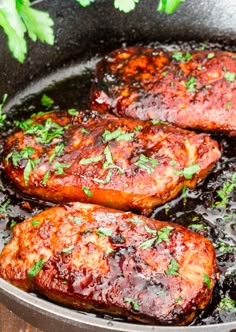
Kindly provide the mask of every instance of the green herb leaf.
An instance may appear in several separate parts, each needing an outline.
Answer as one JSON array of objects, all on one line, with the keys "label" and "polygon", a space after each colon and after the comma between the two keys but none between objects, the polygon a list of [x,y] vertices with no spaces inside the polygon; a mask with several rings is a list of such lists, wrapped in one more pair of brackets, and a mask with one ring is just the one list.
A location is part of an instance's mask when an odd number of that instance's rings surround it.
[{"label": "green herb leaf", "polygon": [[231,194],[235,191],[236,187],[236,172],[234,172],[231,178],[232,179],[229,179],[224,183],[223,188],[217,191],[218,196],[221,198],[221,201],[217,201],[214,206],[225,207],[228,205]]},{"label": "green herb leaf", "polygon": [[76,109],[68,109],[68,113],[73,116],[77,116],[79,113]]},{"label": "green herb leaf", "polygon": [[43,183],[41,184],[45,186],[46,185],[50,174],[50,170],[47,170],[46,173],[45,173],[41,183]]},{"label": "green herb leaf", "polygon": [[87,7],[88,6],[96,0],[75,0],[83,7]]},{"label": "green herb leaf", "polygon": [[36,160],[29,159],[27,162],[27,163],[24,169],[24,173],[23,173],[25,185],[28,186],[30,175],[32,171],[36,168],[36,163],[37,165],[40,161],[40,159],[34,159]]},{"label": "green herb leaf", "polygon": [[7,212],[8,207],[11,201],[10,199],[7,199],[5,202],[0,204],[0,214],[6,214]]},{"label": "green herb leaf", "polygon": [[50,108],[54,103],[53,99],[48,96],[45,94],[44,93],[41,99],[41,104],[46,107]]},{"label": "green herb leaf", "polygon": [[62,155],[64,151],[65,147],[66,146],[62,143],[57,145],[56,145],[54,150],[52,154],[50,155],[49,159],[49,163],[53,163],[52,162],[56,156],[57,157],[58,157]]},{"label": "green herb leaf", "polygon": [[207,58],[210,59],[214,58],[215,57],[215,53],[213,52],[209,53],[208,52]]},{"label": "green herb leaf", "polygon": [[156,236],[157,232],[157,231],[148,227],[147,225],[144,225],[145,230],[150,234],[155,234]]},{"label": "green herb leaf", "polygon": [[182,301],[183,299],[180,295],[174,302],[174,304],[176,304]]},{"label": "green herb leaf", "polygon": [[57,161],[53,164],[53,169],[55,169],[55,174],[58,175],[62,175],[64,174],[64,170],[65,168],[69,168],[71,167],[73,163],[65,164],[67,163],[61,163]]},{"label": "green herb leaf", "polygon": [[106,169],[114,168],[118,169],[121,174],[124,174],[124,170],[120,167],[119,166],[114,164],[113,161],[112,155],[110,149],[108,145],[104,150],[104,153],[106,160],[103,165],[103,168]]},{"label": "green herb leaf", "polygon": [[133,223],[138,223],[136,224],[141,223],[145,222],[137,217],[131,217],[133,218],[128,218],[129,221]]},{"label": "green herb leaf", "polygon": [[137,126],[134,128],[134,132],[137,133],[144,128],[142,127],[144,126]]},{"label": "green herb leaf", "polygon": [[4,94],[3,97],[2,102],[0,104],[0,128],[4,126],[6,118],[6,114],[1,113],[3,112],[3,107],[7,99],[8,95],[6,94]]},{"label": "green herb leaf", "polygon": [[82,219],[78,217],[76,217],[68,216],[68,219],[73,221],[74,222],[78,225],[80,225],[82,223]]},{"label": "green herb leaf", "polygon": [[151,238],[143,242],[143,243],[138,246],[140,248],[144,250],[145,250],[152,247],[152,246],[155,242],[157,239],[157,237],[152,237],[154,238]]},{"label": "green herb leaf", "polygon": [[204,281],[208,288],[211,288],[211,282],[209,277],[205,272],[203,276],[204,276]]},{"label": "green herb leaf", "polygon": [[81,130],[81,133],[85,134],[89,134],[89,131],[87,129],[83,128],[81,128],[80,132]]},{"label": "green herb leaf", "polygon": [[125,297],[124,300],[124,302],[130,303],[135,311],[139,311],[140,309],[140,307],[137,301],[131,298],[127,297]]},{"label": "green herb leaf", "polygon": [[54,45],[54,35],[52,27],[53,26],[53,22],[48,13],[38,10],[32,8],[31,9],[29,0],[21,1],[17,0],[19,1],[16,1],[16,6],[18,13],[23,21],[28,33],[28,34],[32,41],[37,41],[37,39],[50,45]]},{"label": "green herb leaf", "polygon": [[103,156],[101,155],[97,155],[99,156],[95,156],[90,158],[82,158],[79,162],[79,164],[83,165],[87,165],[93,163],[95,163],[102,160],[103,158]]},{"label": "green herb leaf", "polygon": [[189,78],[187,82],[185,84],[186,87],[188,92],[195,92],[196,88],[197,80],[195,77],[190,77],[192,78]]},{"label": "green herb leaf", "polygon": [[178,270],[180,264],[178,264],[178,262],[174,259],[172,258],[169,265],[168,264],[168,269],[165,271],[167,275],[173,275],[177,276],[179,275]]},{"label": "green herb leaf", "polygon": [[236,77],[236,74],[232,72],[225,72],[224,77],[224,78],[230,82],[234,82]]},{"label": "green herb leaf", "polygon": [[91,191],[89,190],[90,189],[84,186],[82,186],[82,189],[84,192],[88,197],[92,197],[93,195]]},{"label": "green herb leaf", "polygon": [[197,173],[200,169],[200,166],[196,163],[197,164],[193,164],[184,168],[184,169],[177,171],[175,171],[175,174],[179,175],[183,175],[185,179],[192,179],[193,175]]},{"label": "green herb leaf", "polygon": [[139,156],[139,160],[137,162],[133,163],[140,168],[144,169],[148,174],[150,174],[154,172],[154,168],[158,165],[158,163],[155,159],[146,157],[146,156],[142,154]]},{"label": "green herb leaf", "polygon": [[104,180],[96,178],[93,178],[93,181],[97,183],[105,184],[110,182],[112,175],[112,171],[109,171],[105,179]]},{"label": "green herb leaf", "polygon": [[16,226],[17,222],[13,220],[11,220],[10,223],[10,230],[12,231],[15,226]]},{"label": "green herb leaf", "polygon": [[155,125],[159,124],[168,125],[169,123],[165,121],[152,119],[151,121],[150,119],[151,124]]},{"label": "green herb leaf", "polygon": [[202,224],[192,224],[187,227],[194,230],[207,230],[208,228],[208,227]]},{"label": "green herb leaf", "polygon": [[29,129],[25,130],[25,134],[30,135],[36,135],[36,141],[43,144],[49,144],[53,139],[62,137],[66,128],[68,128],[68,126],[64,126],[64,127],[61,126],[55,122],[53,122],[51,118],[47,118],[44,124],[32,124]]},{"label": "green herb leaf", "polygon": [[185,2],[185,0],[159,0],[159,4],[157,8],[157,9],[160,13],[173,14],[177,8],[178,8],[181,3]]},{"label": "green herb leaf", "polygon": [[219,308],[222,310],[224,310],[230,312],[235,312],[236,310],[236,301],[230,298],[230,297],[226,297],[222,299],[219,304]]},{"label": "green herb leaf", "polygon": [[224,242],[220,241],[221,242],[216,243],[215,248],[221,252],[224,253],[231,253],[235,251],[236,250],[236,246],[230,245]]},{"label": "green herb leaf", "polygon": [[114,7],[119,10],[124,12],[127,13],[131,11],[135,8],[137,2],[138,4],[139,0],[114,0]]},{"label": "green herb leaf", "polygon": [[134,134],[135,133],[123,133],[118,127],[118,129],[112,132],[108,131],[110,130],[105,130],[102,136],[105,143],[110,141],[114,139],[117,141],[124,140],[131,140],[133,138]]},{"label": "green herb leaf", "polygon": [[173,52],[172,57],[173,58],[177,61],[183,62],[188,61],[192,59],[192,55],[188,52],[187,52],[184,54],[183,52],[177,51],[175,52]]},{"label": "green herb leaf", "polygon": [[39,224],[39,220],[35,219],[31,221],[32,226],[38,226]]},{"label": "green herb leaf", "polygon": [[113,230],[105,227],[100,227],[96,230],[96,234],[100,236],[100,237],[103,236],[111,236],[113,234]]},{"label": "green herb leaf", "polygon": [[170,232],[175,228],[171,226],[167,226],[167,227],[162,228],[157,232],[158,236],[157,244],[161,243],[163,241],[167,242],[171,241],[169,239]]},{"label": "green herb leaf", "polygon": [[70,254],[74,248],[74,245],[72,245],[68,247],[63,249],[62,252],[63,253]]},{"label": "green herb leaf", "polygon": [[28,276],[29,278],[33,278],[38,274],[40,270],[42,270],[44,263],[43,259],[41,258],[39,261],[34,264],[32,268],[28,270]]}]

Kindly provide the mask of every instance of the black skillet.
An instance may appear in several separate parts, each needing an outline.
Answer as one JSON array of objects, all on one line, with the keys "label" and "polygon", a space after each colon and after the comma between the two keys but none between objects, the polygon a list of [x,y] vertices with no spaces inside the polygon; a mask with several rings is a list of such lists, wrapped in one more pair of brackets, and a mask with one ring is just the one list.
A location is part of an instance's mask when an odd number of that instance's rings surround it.
[{"label": "black skillet", "polygon": [[[130,46],[139,43],[146,44],[157,41],[161,42],[166,41],[173,43],[180,41],[193,43],[209,41],[230,49],[235,49],[236,43],[236,0],[189,0],[180,7],[173,16],[160,15],[156,11],[157,2],[153,0],[143,0],[137,6],[136,10],[126,15],[114,9],[112,0],[97,1],[86,9],[82,8],[73,0],[38,1],[36,6],[41,9],[48,10],[55,21],[56,45],[52,47],[40,44],[29,44],[29,55],[24,65],[18,64],[11,56],[6,46],[5,36],[0,35],[0,96],[6,93],[10,96],[6,111],[13,105],[21,102],[22,98],[29,92],[39,91],[44,77],[49,77],[48,83],[53,72],[63,72],[63,68],[70,68],[70,72],[73,76],[74,64],[84,63],[96,55],[100,56],[121,46],[125,43]],[[25,293],[0,279],[0,301],[10,309],[28,322],[45,331],[54,332],[68,331],[72,332],[76,331],[103,332],[107,331],[168,332],[189,331],[236,332],[236,321],[227,322],[219,324],[199,326],[178,327],[158,327],[139,325],[117,320],[112,320],[106,317],[100,318],[92,314],[85,314],[56,305],[34,295]],[[236,287],[234,282],[231,287]]]}]

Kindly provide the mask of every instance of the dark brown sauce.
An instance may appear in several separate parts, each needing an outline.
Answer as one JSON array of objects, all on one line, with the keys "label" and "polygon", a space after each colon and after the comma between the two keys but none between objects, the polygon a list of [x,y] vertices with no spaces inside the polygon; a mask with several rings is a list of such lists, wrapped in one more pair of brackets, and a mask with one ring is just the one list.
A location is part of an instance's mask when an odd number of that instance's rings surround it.
[{"label": "dark brown sauce", "polygon": [[[214,290],[213,298],[207,309],[196,318],[192,325],[199,325],[214,324],[223,322],[236,321],[236,310],[230,311],[219,309],[219,304],[222,298],[229,297],[236,302],[236,190],[231,192],[226,207],[214,206],[220,199],[217,191],[223,188],[224,184],[229,181],[236,172],[236,139],[223,136],[213,136],[219,143],[222,149],[222,157],[205,181],[193,190],[188,189],[185,193],[163,206],[158,207],[152,214],[153,218],[179,223],[208,238],[213,242],[216,248],[217,262],[220,274],[220,279]],[[38,90],[33,93],[31,88],[22,93],[23,99],[9,110],[5,128],[1,131],[0,140],[0,150],[2,150],[5,138],[13,131],[13,120],[26,118],[33,113],[47,110],[41,103],[41,98],[44,93],[54,100],[53,108],[59,110],[72,108],[87,109],[89,102],[89,92],[97,57],[84,64],[79,64],[76,71],[69,69],[65,77],[71,71],[71,77],[62,80],[63,74],[57,74],[48,80],[42,81],[38,86]],[[0,171],[0,250],[9,240],[11,236],[10,226],[17,222],[21,222],[26,218],[36,214],[52,204],[44,202],[24,196],[5,178],[4,173],[1,166]],[[160,46],[169,49],[200,49],[203,45],[193,43],[165,44]],[[208,44],[205,48],[214,49],[219,48],[236,51],[232,47]],[[228,252],[222,251],[222,243],[229,245],[232,251]],[[112,319],[105,314],[104,318]]]}]

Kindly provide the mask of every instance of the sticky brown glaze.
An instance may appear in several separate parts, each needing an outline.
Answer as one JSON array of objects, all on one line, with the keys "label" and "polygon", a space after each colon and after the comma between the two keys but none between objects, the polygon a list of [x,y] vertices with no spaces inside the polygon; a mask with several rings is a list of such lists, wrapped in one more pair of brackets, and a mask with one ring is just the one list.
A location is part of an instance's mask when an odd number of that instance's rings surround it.
[{"label": "sticky brown glaze", "polygon": [[154,48],[142,47],[129,47],[117,50],[109,54],[97,64],[94,84],[91,95],[92,107],[102,112],[111,111],[119,116],[127,116],[144,120],[151,119],[156,119],[169,122],[183,128],[188,128],[222,132],[235,137],[236,135],[236,54],[219,50],[213,51],[177,52],[166,52]]},{"label": "sticky brown glaze", "polygon": [[[220,158],[220,154],[217,143],[205,134],[198,134],[171,126],[167,124],[153,124],[149,121],[144,121],[100,115],[94,112],[77,112],[77,116],[72,116],[65,112],[59,112],[36,116],[19,124],[23,129],[10,136],[6,142],[3,154],[3,164],[6,173],[21,191],[31,196],[54,202],[64,203],[74,201],[88,202],[125,210],[134,209],[146,214],[151,212],[154,207],[171,199],[179,193],[184,186],[194,187],[205,177],[216,161]],[[195,164],[200,167],[189,180],[182,173],[185,168]],[[63,144],[65,149],[56,155],[56,149]],[[59,125],[59,134],[55,138],[55,126],[57,130]],[[29,152],[30,156],[26,158],[25,151]],[[48,125],[51,125],[51,129],[47,132]],[[50,136],[54,138],[49,142]]]},{"label": "sticky brown glaze", "polygon": [[[15,285],[27,291],[38,291],[54,301],[79,309],[110,314],[146,323],[166,325],[184,325],[192,321],[199,309],[204,309],[210,300],[216,279],[216,267],[214,247],[210,241],[174,223],[162,222],[135,215],[130,212],[123,212],[89,204],[73,203],[65,206],[51,208],[21,223],[14,227],[12,240],[3,250],[0,256],[0,276]],[[32,269],[39,261],[43,262],[32,277]],[[171,270],[174,261],[177,266]],[[168,230],[167,235],[163,239],[163,234]]]}]

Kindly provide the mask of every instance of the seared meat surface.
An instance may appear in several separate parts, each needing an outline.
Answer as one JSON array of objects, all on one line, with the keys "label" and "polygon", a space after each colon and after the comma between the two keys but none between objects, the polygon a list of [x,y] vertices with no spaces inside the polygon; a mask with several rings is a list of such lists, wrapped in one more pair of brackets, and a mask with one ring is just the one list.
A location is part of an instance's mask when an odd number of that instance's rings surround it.
[{"label": "seared meat surface", "polygon": [[91,95],[92,103],[92,108],[104,112],[111,111],[119,116],[127,116],[144,120],[155,119],[169,122],[183,128],[190,128],[211,131],[217,131],[236,136],[236,54],[219,50],[215,51],[181,52],[169,52],[147,47],[129,47],[116,50],[109,54],[97,64],[95,80]]},{"label": "seared meat surface", "polygon": [[174,127],[167,124],[136,120],[125,118],[117,118],[111,115],[102,115],[95,112],[78,112],[74,110],[34,116],[18,125],[23,129],[9,136],[6,142],[3,154],[3,163],[6,173],[21,191],[29,195],[53,202],[70,202],[75,201],[88,202],[116,208],[123,210],[138,210],[145,214],[149,214],[156,205],[162,204],[176,196],[184,186],[195,187],[197,183],[205,177],[216,161],[220,158],[220,154],[217,143],[205,134],[198,134]]},{"label": "seared meat surface", "polygon": [[0,276],[15,285],[27,291],[38,291],[54,301],[79,309],[110,314],[146,323],[166,325],[184,325],[189,323],[195,316],[199,309],[204,309],[210,300],[216,279],[216,268],[214,248],[210,241],[174,223],[163,222],[135,215],[130,212],[123,212],[90,204],[72,203],[68,205],[51,208],[15,226],[13,232],[13,237],[9,244],[5,246],[0,256]]}]

